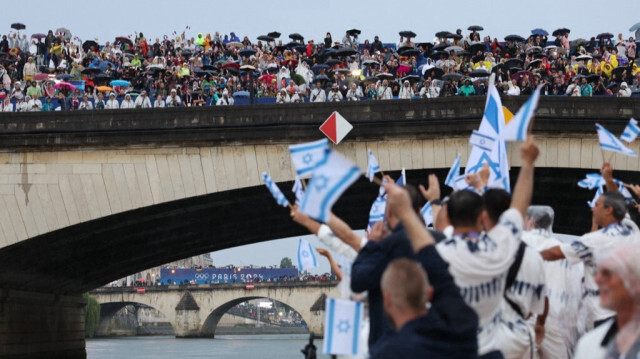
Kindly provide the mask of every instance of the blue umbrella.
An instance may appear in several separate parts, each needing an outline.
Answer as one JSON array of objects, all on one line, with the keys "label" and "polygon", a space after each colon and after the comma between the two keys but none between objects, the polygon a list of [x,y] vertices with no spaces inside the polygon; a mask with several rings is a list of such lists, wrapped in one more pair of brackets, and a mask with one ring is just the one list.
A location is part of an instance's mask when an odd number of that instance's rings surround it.
[{"label": "blue umbrella", "polygon": [[102,71],[106,71],[107,69],[107,65],[111,65],[112,69],[116,70],[116,65],[111,62],[107,61],[102,61],[98,66]]},{"label": "blue umbrella", "polygon": [[130,86],[130,82],[123,80],[114,80],[110,82],[111,87],[112,86]]},{"label": "blue umbrella", "polygon": [[536,29],[531,30],[531,32],[533,35],[548,36],[548,32],[545,30],[540,28],[536,28]]},{"label": "blue umbrella", "polygon": [[248,91],[239,91],[237,92],[236,92],[231,96],[236,97],[249,97],[250,95]]},{"label": "blue umbrella", "polygon": [[313,66],[312,66],[311,70],[315,72],[320,71],[322,69],[329,69],[330,67],[329,65],[323,64],[317,64]]},{"label": "blue umbrella", "polygon": [[56,76],[56,79],[61,80],[62,80],[66,81],[75,77],[74,75],[66,74],[61,74]]}]

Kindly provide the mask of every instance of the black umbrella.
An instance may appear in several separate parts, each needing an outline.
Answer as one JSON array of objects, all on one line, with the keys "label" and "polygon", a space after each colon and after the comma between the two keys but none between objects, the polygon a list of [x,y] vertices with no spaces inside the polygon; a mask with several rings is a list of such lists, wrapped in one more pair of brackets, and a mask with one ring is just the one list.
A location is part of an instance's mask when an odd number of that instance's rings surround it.
[{"label": "black umbrella", "polygon": [[503,64],[505,63],[501,63],[494,66],[492,67],[491,71],[495,73],[499,72],[497,71],[499,70],[503,70],[507,67]]},{"label": "black umbrella", "polygon": [[612,76],[615,75],[617,80],[622,81],[626,81],[626,79],[622,78],[622,75],[625,70],[629,70],[628,69],[627,67],[616,67],[612,72]]},{"label": "black umbrella", "polygon": [[363,65],[374,66],[378,66],[379,64],[380,63],[374,60],[367,60],[362,63]]},{"label": "black umbrella", "polygon": [[99,46],[95,41],[91,40],[86,40],[82,45],[82,47],[85,52],[90,52],[88,51],[92,48],[95,50],[99,50]]},{"label": "black umbrella", "polygon": [[306,51],[306,46],[300,44],[297,46],[293,47],[293,49],[299,53],[305,53]]},{"label": "black umbrella", "polygon": [[275,38],[279,38],[281,35],[282,34],[276,31],[272,31],[274,32],[269,32],[267,35],[270,37]]},{"label": "black umbrella", "polygon": [[357,54],[357,51],[352,48],[340,48],[342,49],[338,49],[336,53],[337,56],[349,56]]},{"label": "black umbrella", "polygon": [[453,72],[454,73],[448,73],[441,76],[441,79],[445,81],[452,80],[450,81],[456,82],[462,79],[463,77],[463,75],[462,74]]},{"label": "black umbrella", "polygon": [[426,50],[431,49],[434,47],[434,44],[429,42],[424,42],[426,43],[418,43],[417,46],[420,47],[421,47]]},{"label": "black umbrella", "polygon": [[476,25],[471,25],[473,26],[469,26],[468,29],[470,31],[482,31],[484,30],[482,26]]},{"label": "black umbrella", "polygon": [[377,74],[376,77],[381,80],[388,79],[386,80],[390,80],[394,78],[394,76],[392,74],[388,73],[379,73],[381,74]]},{"label": "black umbrella", "polygon": [[586,78],[588,82],[596,82],[600,79],[600,75],[598,74],[590,74],[592,75],[588,75]]},{"label": "black umbrella", "polygon": [[303,41],[303,36],[297,33],[293,33],[289,35],[289,39],[290,37],[291,39],[296,40]]},{"label": "black umbrella", "polygon": [[524,42],[526,39],[521,36],[512,34],[505,37],[505,40],[508,41],[520,42]]},{"label": "black umbrella", "polygon": [[249,57],[253,55],[255,55],[256,51],[252,49],[247,48],[238,52],[239,55],[243,57]]},{"label": "black umbrella", "polygon": [[400,36],[409,38],[413,38],[417,36],[413,31],[400,31],[399,34]]},{"label": "black umbrella", "polygon": [[406,80],[410,81],[412,84],[421,80],[420,76],[414,75],[409,75],[402,78],[401,79],[402,83],[403,82]]},{"label": "black umbrella", "polygon": [[88,67],[81,71],[82,74],[90,74],[92,73],[96,74],[101,72],[100,68],[96,67]]},{"label": "black umbrella", "polygon": [[539,65],[542,61],[540,59],[536,59],[531,61],[527,64],[527,68],[532,67],[539,66]]},{"label": "black umbrella", "polygon": [[468,49],[470,53],[475,55],[479,51],[485,52],[487,49],[486,45],[483,43],[478,43],[470,46]]},{"label": "black umbrella", "polygon": [[216,67],[212,65],[205,65],[201,67],[203,68],[201,69],[206,70],[216,70]]},{"label": "black umbrella", "polygon": [[482,69],[477,69],[469,73],[469,76],[472,77],[486,77],[490,75],[490,72],[486,70]]},{"label": "black umbrella", "polygon": [[311,68],[312,71],[317,72],[321,70],[322,69],[329,69],[330,67],[329,65],[323,64],[315,64],[317,65],[313,65]]},{"label": "black umbrella", "polygon": [[258,36],[257,39],[260,40],[270,42],[276,40],[273,37],[264,35],[260,35],[262,36]]},{"label": "black umbrella", "polygon": [[614,35],[610,33],[601,33],[596,36],[597,39],[610,39],[614,37]]},{"label": "black umbrella", "polygon": [[556,30],[551,34],[554,36],[564,36],[566,34],[570,33],[570,30],[566,28],[561,28]]},{"label": "black umbrella", "polygon": [[436,37],[440,38],[444,38],[448,37],[448,35],[452,34],[449,31],[440,31],[435,34]]},{"label": "black umbrella", "polygon": [[336,54],[337,52],[337,50],[332,48],[326,48],[321,52],[321,56],[325,56],[324,57],[332,55],[332,56]]},{"label": "black umbrella", "polygon": [[458,34],[450,33],[445,37],[459,40],[463,38],[463,36]]},{"label": "black umbrella", "polygon": [[331,66],[332,66],[343,63],[342,62],[342,61],[335,59],[332,59],[325,61],[325,64]]},{"label": "black umbrella", "polygon": [[435,59],[439,59],[444,56],[446,58],[450,57],[448,56],[450,55],[446,52],[442,51],[435,51],[427,57],[431,58],[435,60]]},{"label": "black umbrella", "polygon": [[420,51],[417,50],[412,48],[408,48],[410,49],[406,49],[398,53],[402,56],[406,56],[408,57],[412,56],[416,56],[420,54]]},{"label": "black umbrella", "polygon": [[95,76],[95,79],[100,80],[110,80],[112,77],[106,74],[99,74]]},{"label": "black umbrella", "polygon": [[301,45],[301,43],[292,41],[293,42],[290,42],[285,45],[286,47],[291,49],[293,48]]},{"label": "black umbrella", "polygon": [[349,29],[351,30],[347,30],[346,33],[352,36],[356,35],[360,35],[361,34],[361,30],[357,29]]},{"label": "black umbrella", "polygon": [[313,81],[314,83],[320,81],[328,81],[330,80],[326,75],[322,74],[323,75],[318,75],[314,77]]},{"label": "black umbrella", "polygon": [[440,68],[436,67],[431,67],[433,68],[428,69],[424,72],[423,76],[425,79],[429,77],[431,77],[433,79],[440,79],[444,75],[444,71]]},{"label": "black umbrella", "polygon": [[11,23],[11,28],[18,30],[21,30],[26,28],[26,26],[24,24],[20,23],[13,23],[12,25]]},{"label": "black umbrella", "polygon": [[508,68],[518,67],[522,67],[524,63],[524,61],[520,59],[514,59],[516,58],[508,60],[505,62],[505,66]]},{"label": "black umbrella", "polygon": [[432,48],[435,51],[441,51],[445,49],[450,46],[449,44],[445,43],[441,43]]}]

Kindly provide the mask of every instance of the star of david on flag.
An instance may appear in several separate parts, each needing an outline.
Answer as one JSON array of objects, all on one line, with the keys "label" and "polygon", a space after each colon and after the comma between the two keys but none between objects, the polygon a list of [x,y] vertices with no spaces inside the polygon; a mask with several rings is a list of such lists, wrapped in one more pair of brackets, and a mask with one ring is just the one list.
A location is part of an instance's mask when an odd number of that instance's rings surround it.
[{"label": "star of david on flag", "polygon": [[296,170],[297,175],[301,177],[312,173],[314,168],[319,162],[323,161],[326,151],[329,147],[327,138],[322,140],[294,145],[290,145],[289,148],[291,154],[292,162]]},{"label": "star of david on flag", "polygon": [[318,267],[318,265],[314,251],[312,247],[309,242],[303,239],[299,239],[298,249],[297,254],[298,267],[299,271],[303,272],[309,269]]},{"label": "star of david on flag", "polygon": [[360,351],[360,325],[362,321],[363,313],[363,303],[331,298],[326,298],[326,306],[324,332],[324,341],[323,350],[325,354],[359,355]]}]

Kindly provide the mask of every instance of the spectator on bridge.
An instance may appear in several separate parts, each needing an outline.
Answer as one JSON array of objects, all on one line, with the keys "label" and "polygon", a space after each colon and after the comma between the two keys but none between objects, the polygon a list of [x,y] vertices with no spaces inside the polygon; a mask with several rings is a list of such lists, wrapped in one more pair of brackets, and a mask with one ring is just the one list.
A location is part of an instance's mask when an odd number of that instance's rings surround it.
[{"label": "spectator on bridge", "polygon": [[120,109],[133,109],[135,108],[135,104],[133,100],[131,99],[131,95],[128,93],[126,93],[123,100],[120,105]]},{"label": "spectator on bridge", "polygon": [[14,112],[14,106],[11,102],[11,98],[7,97],[5,93],[0,93],[0,100],[2,100],[2,105],[0,113],[1,112]]},{"label": "spectator on bridge", "polygon": [[89,96],[85,93],[82,98],[82,101],[80,101],[79,108],[79,110],[93,110],[93,105],[91,101],[89,100]]},{"label": "spectator on bridge", "polygon": [[226,88],[222,93],[222,97],[220,98],[216,104],[218,106],[229,106],[234,104],[234,100],[232,96],[229,96],[229,92]]},{"label": "spectator on bridge", "polygon": [[40,112],[42,109],[42,104],[38,97],[32,97],[28,94],[25,98],[25,102],[27,107],[27,111],[32,112]]},{"label": "spectator on bridge", "polygon": [[338,102],[342,101],[343,97],[342,93],[339,91],[339,87],[338,84],[333,84],[331,90],[327,96],[327,101],[330,102]]},{"label": "spectator on bridge", "polygon": [[285,87],[278,92],[278,93],[276,97],[276,103],[279,104],[289,103],[290,101],[290,99],[286,92],[286,91]]},{"label": "spectator on bridge", "polygon": [[398,98],[401,99],[410,99],[414,97],[414,91],[410,84],[409,80],[405,80],[401,89],[400,89]]},{"label": "spectator on bridge", "polygon": [[162,95],[158,94],[156,95],[156,99],[153,106],[155,108],[162,108],[166,107],[166,104],[164,100]]},{"label": "spectator on bridge", "polygon": [[177,94],[177,90],[174,88],[175,89],[171,89],[170,95],[171,96],[167,97],[166,104],[167,107],[179,107],[181,103],[181,99],[180,98]]},{"label": "spectator on bridge", "polygon": [[151,103],[147,95],[147,94],[146,90],[143,90],[140,95],[136,98],[135,103],[134,101],[135,108],[152,108]]},{"label": "spectator on bridge", "polygon": [[617,94],[618,97],[631,97],[632,93],[631,89],[628,86],[626,82],[622,82],[620,86],[620,88]]},{"label": "spectator on bridge", "polygon": [[321,86],[321,82],[317,81],[315,85],[315,88],[311,91],[310,98],[310,102],[326,102],[326,95],[325,91]]},{"label": "spectator on bridge", "polygon": [[18,97],[15,106],[15,111],[18,112],[26,112],[29,110],[26,102],[25,102],[23,97]]},{"label": "spectator on bridge", "polygon": [[392,99],[392,91],[390,87],[389,86],[388,80],[384,79],[386,80],[383,80],[382,84],[377,90],[377,99],[382,100],[387,100]]},{"label": "spectator on bridge", "polygon": [[109,95],[109,100],[107,100],[105,107],[105,109],[118,109],[121,107],[120,106],[116,98],[116,96],[114,92],[111,92]]}]

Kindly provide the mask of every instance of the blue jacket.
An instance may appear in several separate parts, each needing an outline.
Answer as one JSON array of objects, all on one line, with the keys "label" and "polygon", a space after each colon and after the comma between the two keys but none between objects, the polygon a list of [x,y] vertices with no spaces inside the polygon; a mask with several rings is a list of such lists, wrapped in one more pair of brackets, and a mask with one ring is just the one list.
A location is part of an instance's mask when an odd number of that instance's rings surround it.
[{"label": "blue jacket", "polygon": [[439,255],[434,246],[428,246],[421,250],[416,257],[425,269],[434,292],[429,311],[426,315],[406,323],[397,333],[385,337],[375,346],[370,349],[371,358],[426,358],[461,359],[478,358],[477,335],[478,319],[474,310],[467,305],[461,296],[459,290],[448,270],[448,265]]}]

